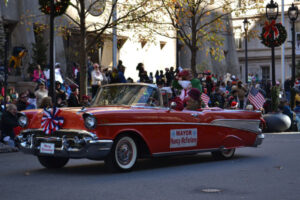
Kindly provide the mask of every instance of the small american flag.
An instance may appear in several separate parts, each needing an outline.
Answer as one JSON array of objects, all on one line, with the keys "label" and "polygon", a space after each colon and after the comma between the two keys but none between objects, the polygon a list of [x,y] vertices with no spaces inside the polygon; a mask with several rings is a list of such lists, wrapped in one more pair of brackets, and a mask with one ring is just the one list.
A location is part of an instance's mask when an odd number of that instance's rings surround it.
[{"label": "small american flag", "polygon": [[202,91],[201,98],[201,99],[204,103],[207,108],[208,106],[208,104],[210,100],[210,97],[204,93]]},{"label": "small american flag", "polygon": [[252,87],[249,93],[248,98],[251,104],[253,104],[256,109],[258,109],[262,108],[265,102],[265,98],[264,97],[256,88]]}]

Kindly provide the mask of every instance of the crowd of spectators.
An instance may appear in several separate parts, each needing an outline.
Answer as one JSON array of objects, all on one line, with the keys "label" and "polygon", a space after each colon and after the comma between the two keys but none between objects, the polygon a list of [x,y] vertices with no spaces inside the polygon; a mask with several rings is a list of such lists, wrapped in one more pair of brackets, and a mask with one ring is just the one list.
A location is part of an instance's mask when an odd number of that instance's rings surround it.
[{"label": "crowd of spectators", "polygon": [[[172,93],[170,100],[175,102],[182,108],[196,110],[205,107],[218,107],[228,109],[235,109],[260,110],[264,113],[271,112],[270,106],[271,98],[271,82],[266,80],[259,80],[258,75],[249,74],[247,84],[242,82],[239,78],[234,75],[228,73],[222,77],[207,70],[197,74],[194,74],[188,69],[177,68],[171,67],[164,70],[157,70],[153,76],[153,72],[148,73],[145,69],[144,63],[138,63],[136,69],[138,73],[139,80],[137,82],[156,84],[160,88],[168,88]],[[79,97],[79,85],[80,76],[78,64],[74,63],[72,71],[72,77],[74,84],[66,83],[60,69],[60,64],[56,62],[55,69],[55,81],[56,102],[52,102],[52,98],[48,96],[48,88],[50,84],[49,77],[49,69],[42,70],[39,64],[33,72],[32,81],[37,82],[37,87],[33,90],[28,90],[18,94],[14,87],[9,87],[6,96],[7,108],[5,112],[2,102],[1,110],[2,117],[1,126],[1,141],[13,146],[14,135],[12,130],[17,126],[16,117],[16,113],[21,110],[40,108],[48,108],[53,106],[60,107],[70,107],[89,106],[91,99],[95,96],[98,89],[101,85],[116,83],[131,83],[134,81],[129,77],[125,78],[125,67],[120,59],[117,68],[110,69],[102,66],[97,63],[92,63],[89,59],[88,64],[88,84],[91,88],[91,96],[87,96]],[[283,99],[279,107],[281,111],[295,120],[295,114],[300,115],[300,81],[293,84],[296,89],[295,108],[289,107],[290,94],[292,86],[291,80],[287,79],[284,83],[284,88],[280,97]],[[249,90],[253,87],[262,94],[266,101],[263,107],[257,108],[249,102],[248,96]],[[275,86],[281,89],[281,83],[277,81]],[[3,103],[4,92],[2,89],[2,99],[0,99]],[[203,95],[205,96],[207,101],[203,100]]]}]

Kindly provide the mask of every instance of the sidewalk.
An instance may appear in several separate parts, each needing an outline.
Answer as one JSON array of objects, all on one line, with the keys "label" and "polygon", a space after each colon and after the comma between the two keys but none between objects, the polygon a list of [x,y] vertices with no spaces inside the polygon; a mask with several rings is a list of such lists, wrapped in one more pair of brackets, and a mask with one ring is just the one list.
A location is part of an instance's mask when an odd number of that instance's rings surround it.
[{"label": "sidewalk", "polygon": [[0,142],[0,153],[2,153],[15,152],[17,151],[13,148]]},{"label": "sidewalk", "polygon": [[300,132],[262,132],[265,134],[300,134]]}]

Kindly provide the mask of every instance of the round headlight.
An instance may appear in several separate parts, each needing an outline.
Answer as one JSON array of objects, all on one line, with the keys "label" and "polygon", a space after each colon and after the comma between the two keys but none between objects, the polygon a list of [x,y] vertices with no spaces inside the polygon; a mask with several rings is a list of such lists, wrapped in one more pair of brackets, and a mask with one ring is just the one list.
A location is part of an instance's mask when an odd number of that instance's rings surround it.
[{"label": "round headlight", "polygon": [[90,129],[94,129],[96,126],[96,118],[94,116],[90,115],[86,115],[84,119],[85,124],[86,128]]},{"label": "round headlight", "polygon": [[28,122],[28,117],[27,119],[26,115],[23,114],[18,117],[18,122],[19,126],[23,127],[23,128],[27,126]]}]

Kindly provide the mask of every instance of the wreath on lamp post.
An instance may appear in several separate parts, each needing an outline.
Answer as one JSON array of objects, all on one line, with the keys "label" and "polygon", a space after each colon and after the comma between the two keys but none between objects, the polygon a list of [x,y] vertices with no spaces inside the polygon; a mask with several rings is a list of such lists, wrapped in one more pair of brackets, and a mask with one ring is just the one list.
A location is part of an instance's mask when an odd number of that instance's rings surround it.
[{"label": "wreath on lamp post", "polygon": [[51,1],[54,1],[54,15],[55,17],[64,14],[68,7],[70,3],[70,0],[39,0],[39,3],[41,12],[42,12],[49,15],[51,14]]},{"label": "wreath on lamp post", "polygon": [[[280,23],[276,23],[275,19],[274,21],[273,19],[270,23],[267,21],[266,20],[265,25],[262,30],[261,36],[262,44],[263,44],[268,47],[277,47],[282,45],[285,41],[287,37],[287,32],[284,26]],[[273,36],[274,33],[274,38]],[[272,33],[273,31],[273,35]]]}]

